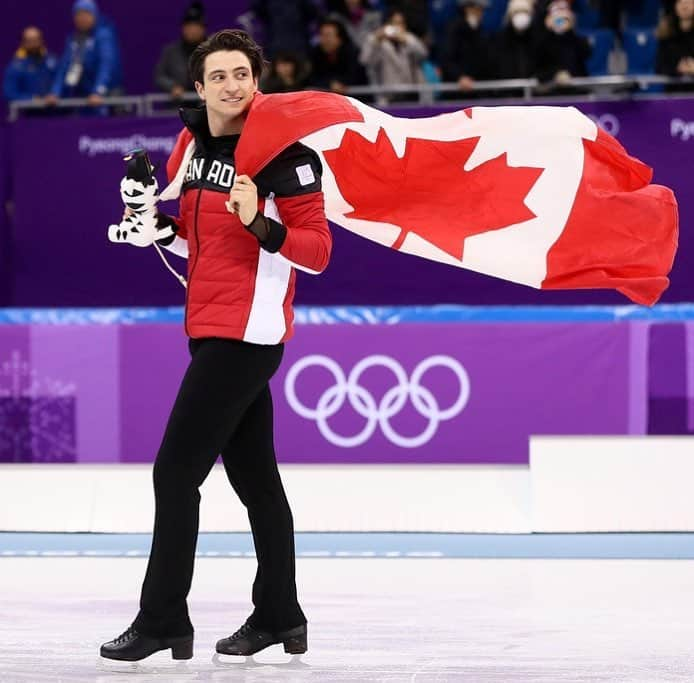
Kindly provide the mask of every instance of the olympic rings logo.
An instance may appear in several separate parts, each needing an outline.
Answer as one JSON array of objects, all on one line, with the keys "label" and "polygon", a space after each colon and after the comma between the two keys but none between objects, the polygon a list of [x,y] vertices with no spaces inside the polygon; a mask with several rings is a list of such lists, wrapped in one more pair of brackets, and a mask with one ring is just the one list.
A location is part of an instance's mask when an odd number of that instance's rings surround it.
[{"label": "olympic rings logo", "polygon": [[621,127],[620,124],[620,120],[613,114],[609,113],[605,113],[600,115],[589,115],[590,118],[601,128],[606,132],[615,137],[619,135]]},{"label": "olympic rings logo", "polygon": [[[356,364],[347,377],[338,363],[325,355],[311,355],[303,358],[292,366],[286,376],[284,386],[286,397],[291,408],[303,418],[315,421],[322,436],[332,444],[344,448],[353,448],[366,444],[379,425],[385,437],[392,443],[403,448],[414,448],[424,445],[434,437],[441,422],[452,419],[464,409],[470,397],[470,383],[468,374],[462,365],[452,357],[443,355],[431,356],[418,364],[409,379],[401,364],[392,358],[384,355],[368,356]],[[296,382],[305,369],[319,367],[326,369],[334,377],[334,384],[319,397],[315,408],[308,407],[299,400],[296,393]],[[431,369],[436,367],[448,368],[455,376],[459,384],[459,392],[456,400],[450,407],[442,409],[433,393],[421,384],[423,376]],[[404,408],[408,398],[419,414],[428,419],[428,424],[418,436],[403,436],[393,429],[390,420]],[[371,367],[382,367],[392,372],[397,384],[386,392],[378,404],[370,392],[359,384],[362,374]],[[346,400],[352,409],[367,421],[362,431],[352,436],[344,436],[333,431],[327,421],[344,406]]]}]

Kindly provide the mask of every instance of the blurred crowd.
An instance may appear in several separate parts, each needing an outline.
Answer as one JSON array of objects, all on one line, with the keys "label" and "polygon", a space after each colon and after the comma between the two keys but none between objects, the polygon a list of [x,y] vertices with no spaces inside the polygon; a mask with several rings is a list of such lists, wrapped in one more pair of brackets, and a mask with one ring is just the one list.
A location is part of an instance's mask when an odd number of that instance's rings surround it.
[{"label": "blurred crowd", "polygon": [[[306,88],[323,89],[343,94],[350,86],[367,85],[386,87],[441,82],[453,83],[469,97],[474,97],[476,84],[481,81],[537,77],[547,92],[573,90],[573,78],[610,73],[657,73],[670,76],[694,77],[694,0],[410,0],[251,0],[249,10],[237,20],[264,45],[269,63],[261,83],[262,92],[284,92]],[[117,27],[101,13],[95,0],[76,0],[72,8],[74,29],[67,38],[61,55],[53,54],[45,44],[40,26],[25,27],[19,47],[4,71],[3,92],[6,101],[37,100],[50,107],[63,98],[84,98],[98,110],[104,97],[125,93]],[[187,66],[189,56],[209,32],[202,1],[181,8],[180,34],[164,47],[153,70],[152,88],[179,100],[194,89]],[[669,89],[691,89],[687,78]],[[412,95],[391,93],[386,100],[408,99]],[[626,56],[621,65],[612,58],[619,53]]]}]

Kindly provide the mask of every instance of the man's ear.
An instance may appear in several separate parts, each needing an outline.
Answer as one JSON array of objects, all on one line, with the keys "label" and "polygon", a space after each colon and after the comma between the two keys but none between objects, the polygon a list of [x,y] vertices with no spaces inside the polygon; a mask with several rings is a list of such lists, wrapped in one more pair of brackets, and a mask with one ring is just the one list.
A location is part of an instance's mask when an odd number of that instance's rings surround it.
[{"label": "man's ear", "polygon": [[200,98],[204,101],[205,100],[204,91],[204,85],[198,81],[195,81],[194,85],[197,93]]}]

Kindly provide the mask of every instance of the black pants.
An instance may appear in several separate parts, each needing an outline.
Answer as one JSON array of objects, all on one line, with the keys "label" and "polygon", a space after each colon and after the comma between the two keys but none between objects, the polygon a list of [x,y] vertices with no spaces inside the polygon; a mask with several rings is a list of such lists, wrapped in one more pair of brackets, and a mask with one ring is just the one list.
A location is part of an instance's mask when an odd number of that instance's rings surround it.
[{"label": "black pants", "polygon": [[133,625],[144,634],[161,637],[193,633],[186,602],[191,585],[199,522],[200,488],[220,453],[230,483],[247,509],[255,546],[258,566],[252,592],[254,610],[248,620],[253,626],[267,630],[283,630],[305,623],[306,619],[297,601],[295,581],[295,560],[293,520],[278,471],[274,452],[272,402],[268,382],[279,366],[283,352],[283,345],[265,346],[224,339],[210,338],[190,341],[192,359],[184,377],[169,419],[153,472],[156,509],[152,547],[140,599],[140,610]]}]

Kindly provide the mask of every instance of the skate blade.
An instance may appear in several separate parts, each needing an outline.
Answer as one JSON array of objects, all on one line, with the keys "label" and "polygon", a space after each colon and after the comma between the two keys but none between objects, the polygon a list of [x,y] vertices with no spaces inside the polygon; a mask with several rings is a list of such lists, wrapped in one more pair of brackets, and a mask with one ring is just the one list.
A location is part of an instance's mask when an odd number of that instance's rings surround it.
[{"label": "skate blade", "polygon": [[253,669],[261,667],[292,668],[292,669],[307,668],[311,666],[301,659],[303,655],[291,655],[290,659],[279,652],[275,653],[264,651],[263,652],[248,656],[230,655],[215,653],[212,658],[213,665],[219,668],[226,669]]},{"label": "skate blade", "polygon": [[126,673],[129,677],[120,678],[108,677],[108,681],[116,682],[125,681],[132,682],[132,674],[142,675],[185,674],[190,672],[189,660],[171,660],[170,654],[166,651],[167,657],[162,657],[163,652],[157,652],[142,660],[134,661],[116,660],[98,656],[96,663],[97,670],[110,674]]}]

